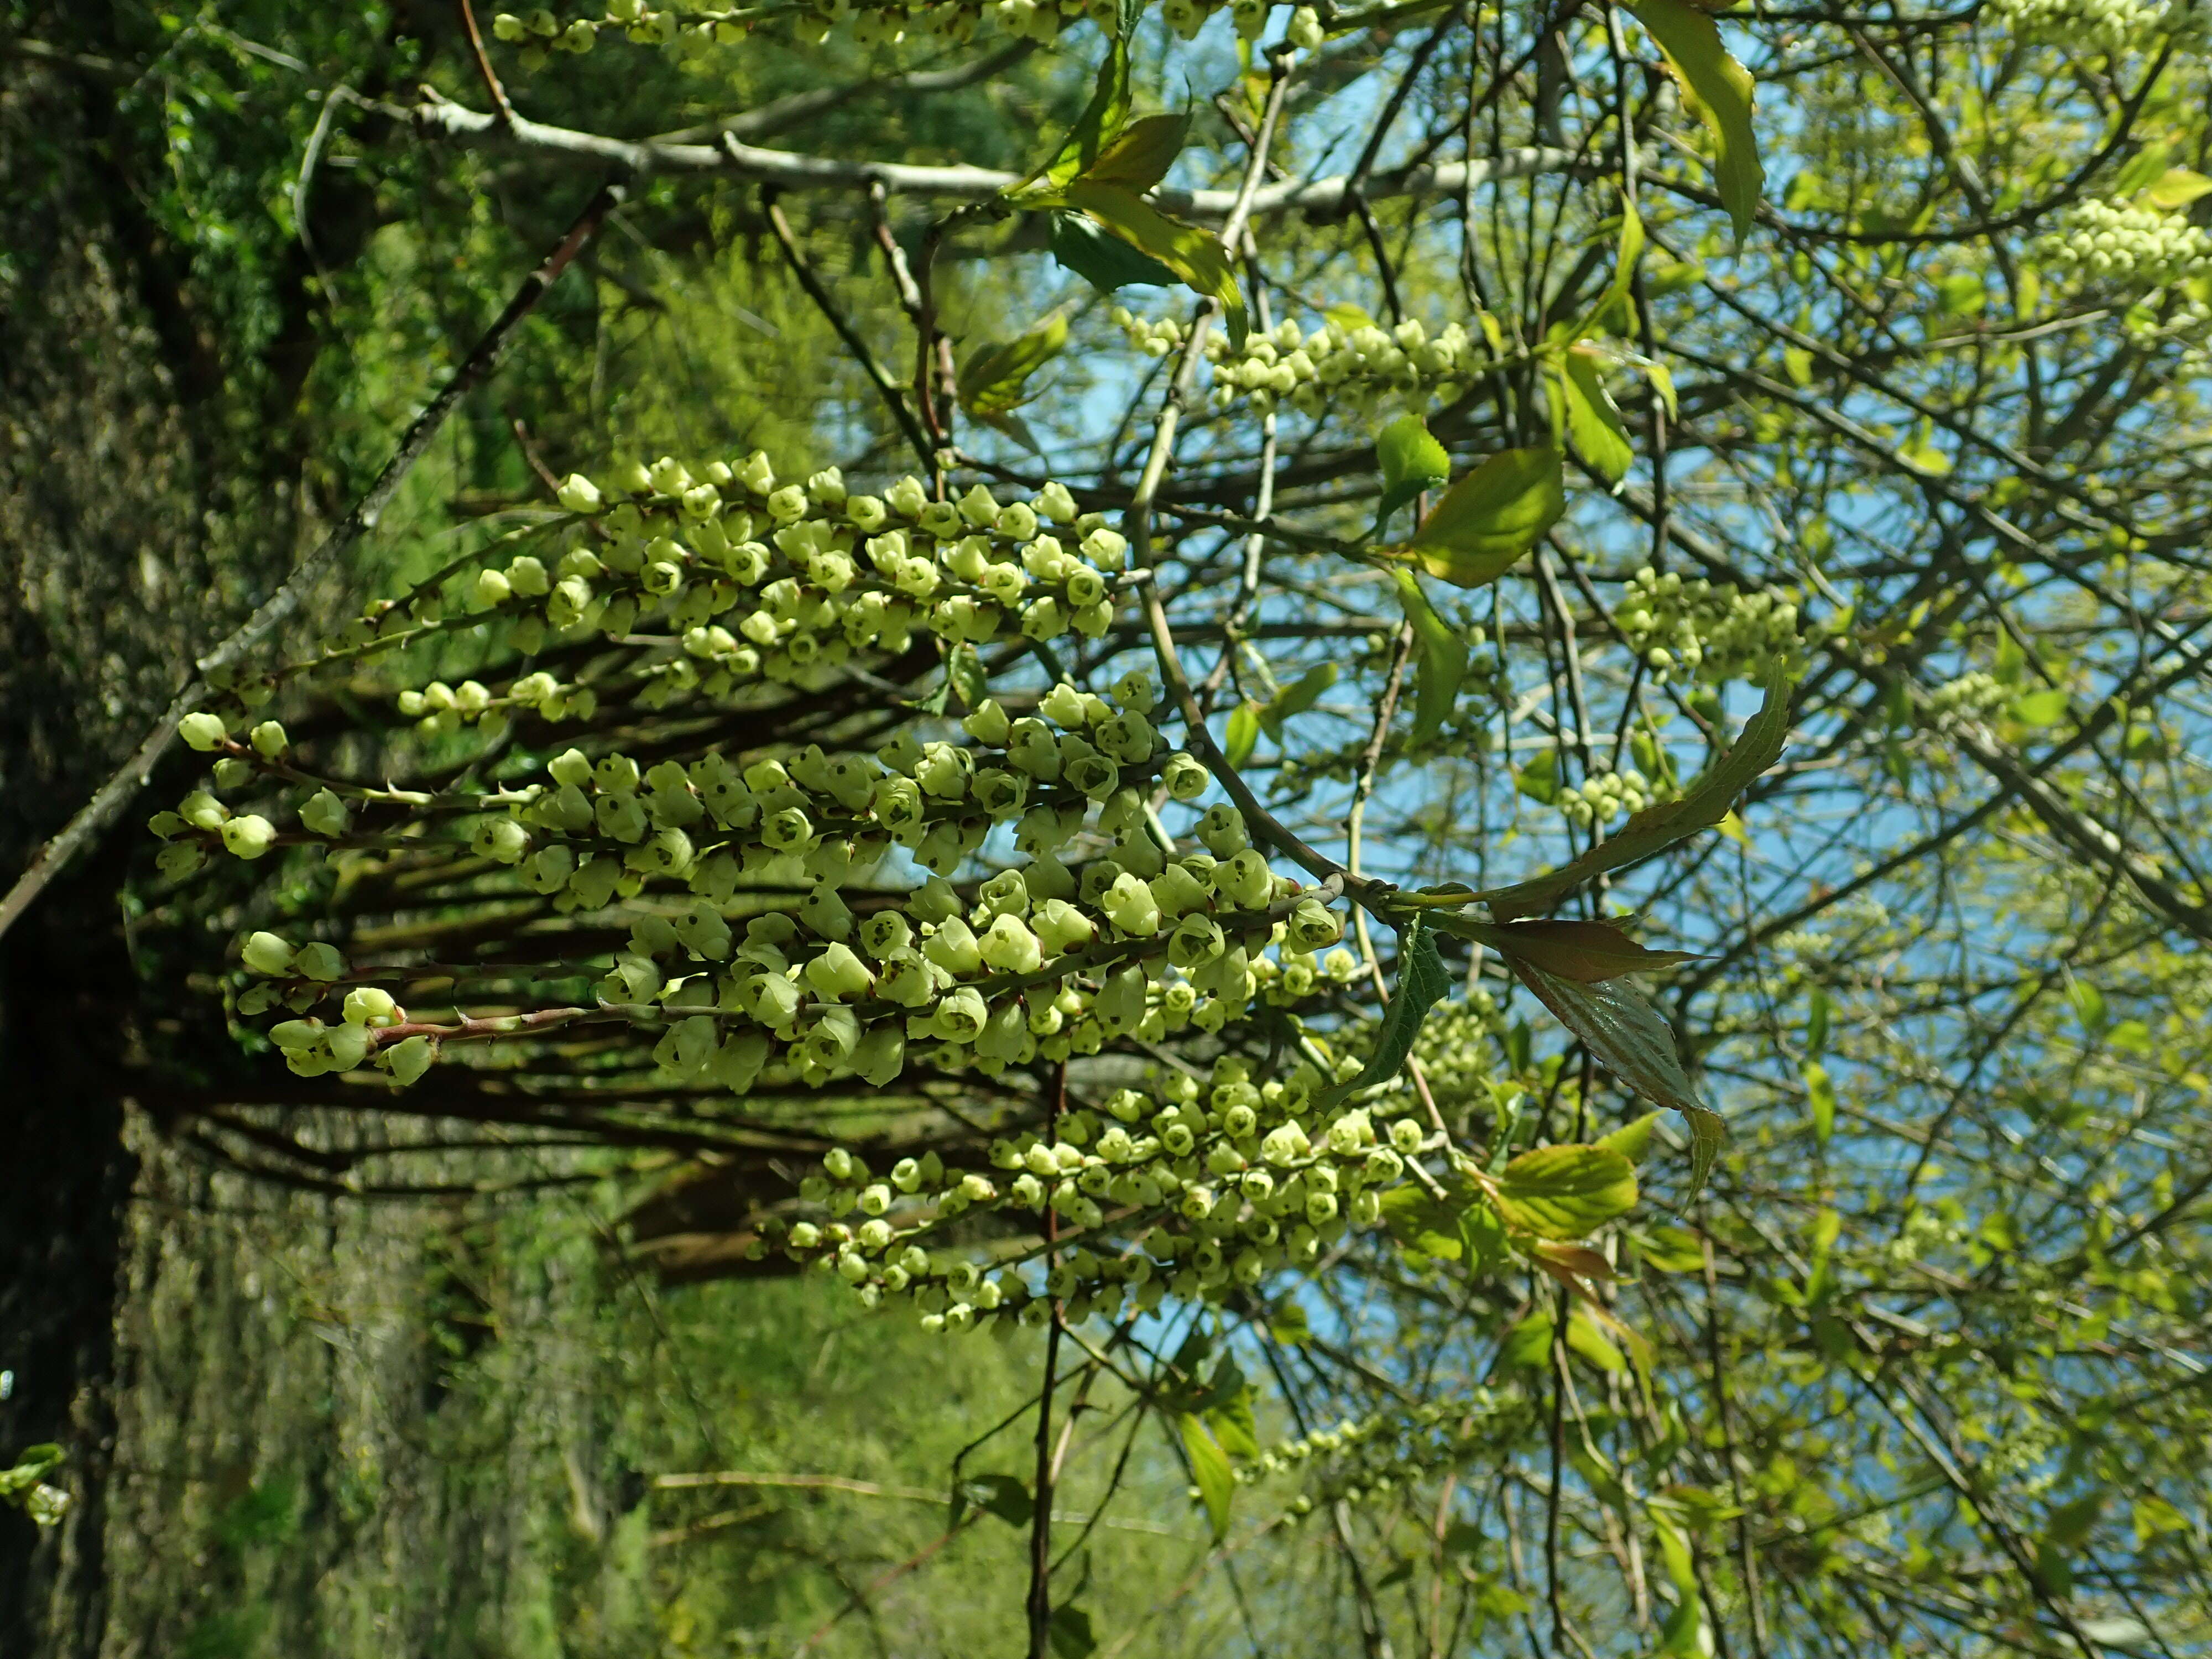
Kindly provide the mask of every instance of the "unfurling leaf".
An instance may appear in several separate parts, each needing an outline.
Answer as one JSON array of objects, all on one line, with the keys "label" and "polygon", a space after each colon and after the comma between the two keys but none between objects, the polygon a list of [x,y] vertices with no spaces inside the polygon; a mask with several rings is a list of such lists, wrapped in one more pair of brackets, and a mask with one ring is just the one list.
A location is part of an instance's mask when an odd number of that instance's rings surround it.
[{"label": "unfurling leaf", "polygon": [[1721,1117],[1705,1105],[1680,1063],[1673,1033],[1662,1017],[1628,981],[1617,980],[1589,985],[1554,975],[1523,960],[1510,963],[1514,973],[1620,1082],[1654,1103],[1681,1112],[1691,1124],[1692,1145],[1692,1198],[1702,1187],[1726,1133]]},{"label": "unfurling leaf", "polygon": [[972,352],[959,370],[956,388],[961,408],[979,417],[1006,413],[1025,403],[1024,388],[1029,377],[1064,348],[1068,332],[1066,315],[1056,313],[1010,341],[986,344]]},{"label": "unfurling leaf", "polygon": [[1497,1178],[1495,1202],[1501,1215],[1515,1227],[1545,1238],[1564,1240],[1581,1238],[1633,1206],[1638,1192],[1633,1164],[1620,1152],[1596,1146],[1555,1146],[1534,1149],[1514,1158]]},{"label": "unfurling leaf", "polygon": [[1479,586],[1495,580],[1528,552],[1565,510],[1559,455],[1549,446],[1503,451],[1462,477],[1446,491],[1403,549],[1431,575],[1463,587]]},{"label": "unfurling leaf", "polygon": [[1224,756],[1231,767],[1241,767],[1250,757],[1255,749],[1261,727],[1260,709],[1255,703],[1246,700],[1230,714],[1222,749]]},{"label": "unfurling leaf", "polygon": [[1634,454],[1620,413],[1600,376],[1595,361],[1584,352],[1571,349],[1565,353],[1554,381],[1565,408],[1565,425],[1571,443],[1593,470],[1615,483],[1626,476]]},{"label": "unfurling leaf", "polygon": [[1413,628],[1417,650],[1414,743],[1417,746],[1433,739],[1452,712],[1468,668],[1469,651],[1463,636],[1434,610],[1413,573],[1396,568],[1392,571],[1407,617]]},{"label": "unfurling leaf", "polygon": [[1739,241],[1748,233],[1765,183],[1752,123],[1753,82],[1747,70],[1724,48],[1715,20],[1687,0],[1626,0],[1627,8],[1649,31],[1689,96],[1690,104],[1711,132],[1714,145],[1713,168],[1717,188]]},{"label": "unfurling leaf", "polygon": [[1241,289],[1218,238],[1210,232],[1176,221],[1121,186],[1076,179],[1060,191],[1060,198],[1165,268],[1196,293],[1213,298],[1222,309],[1231,349],[1242,351],[1248,330],[1247,311]]},{"label": "unfurling leaf", "polygon": [[945,661],[948,684],[964,706],[971,711],[980,707],[988,694],[988,675],[973,646],[963,643],[954,647]]},{"label": "unfurling leaf", "polygon": [[1480,896],[1500,921],[1508,920],[1545,907],[1586,880],[1649,856],[1701,830],[1720,823],[1743,791],[1779,758],[1789,727],[1790,684],[1778,672],[1767,679],[1763,702],[1726,753],[1711,763],[1679,799],[1648,807],[1631,817],[1618,832],[1558,871]]},{"label": "unfurling leaf", "polygon": [[1557,920],[1491,925],[1468,921],[1454,921],[1449,930],[1498,951],[1509,959],[1525,959],[1553,974],[1586,983],[1599,982],[1626,973],[1662,969],[1695,957],[1692,952],[1649,950],[1629,937],[1616,923],[1600,921]]},{"label": "unfurling leaf", "polygon": [[1219,1544],[1227,1534],[1234,1484],[1228,1455],[1199,1418],[1188,1413],[1178,1414],[1177,1424],[1180,1437],[1188,1458],[1193,1477],[1208,1516],[1213,1543]]},{"label": "unfurling leaf", "polygon": [[1409,1054],[1430,1009],[1450,992],[1453,978],[1443,962],[1432,936],[1417,915],[1401,932],[1401,957],[1397,983],[1378,1031],[1376,1049],[1367,1063],[1352,1080],[1324,1091],[1322,1104],[1333,1104],[1362,1090],[1395,1076]]},{"label": "unfurling leaf", "polygon": [[1070,212],[1052,213],[1048,247],[1057,264],[1103,292],[1112,292],[1126,285],[1172,286],[1178,280],[1173,271],[1119,238],[1109,234],[1085,218]]},{"label": "unfurling leaf", "polygon": [[1308,672],[1259,711],[1258,720],[1270,737],[1279,742],[1284,722],[1311,708],[1336,681],[1340,674],[1340,665],[1332,659]]},{"label": "unfurling leaf", "polygon": [[1190,122],[1188,114],[1166,113],[1143,118],[1126,125],[1078,176],[1089,182],[1117,185],[1140,195],[1159,183],[1170,169],[1186,141]]},{"label": "unfurling leaf", "polygon": [[1429,431],[1422,417],[1408,414],[1390,423],[1376,434],[1376,447],[1384,488],[1377,509],[1376,528],[1378,535],[1395,513],[1426,490],[1441,487],[1449,480],[1449,459],[1443,447]]}]

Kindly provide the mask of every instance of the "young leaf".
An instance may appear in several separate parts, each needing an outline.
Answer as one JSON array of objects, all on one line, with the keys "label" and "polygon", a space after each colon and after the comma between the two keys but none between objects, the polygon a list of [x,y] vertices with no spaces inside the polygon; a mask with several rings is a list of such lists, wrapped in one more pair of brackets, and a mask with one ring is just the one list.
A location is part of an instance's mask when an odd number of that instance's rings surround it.
[{"label": "young leaf", "polygon": [[1815,986],[1810,994],[1805,1042],[1808,1053],[1816,1060],[1824,1053],[1828,1037],[1832,1012],[1831,999],[1825,988]]},{"label": "young leaf", "polygon": [[1283,726],[1288,719],[1311,708],[1320,696],[1335,683],[1340,673],[1340,665],[1332,660],[1309,671],[1258,712],[1259,721],[1271,738],[1279,742]]},{"label": "young leaf", "polygon": [[1240,1387],[1230,1399],[1206,1412],[1205,1421],[1220,1445],[1233,1458],[1257,1458],[1260,1455],[1251,1390],[1249,1385]]},{"label": "young leaf", "polygon": [[2212,179],[2188,168],[2176,167],[2166,171],[2143,191],[2143,199],[2152,206],[2168,211],[2178,211],[2186,208],[2203,195],[2212,191]]},{"label": "young leaf", "polygon": [[1595,1058],[1627,1086],[1656,1103],[1681,1112],[1691,1124],[1692,1141],[1692,1198],[1702,1187],[1726,1133],[1722,1119],[1703,1103],[1680,1062],[1672,1031],[1662,1016],[1628,982],[1616,980],[1589,986],[1552,975],[1523,960],[1510,963],[1515,974],[1558,1018],[1579,1037]]},{"label": "young leaf", "polygon": [[1240,703],[1229,717],[1223,748],[1224,755],[1232,767],[1241,767],[1250,757],[1255,749],[1261,727],[1260,711],[1256,704],[1247,701]]},{"label": "young leaf", "polygon": [[1529,1315],[1512,1328],[1500,1350],[1498,1361],[1502,1369],[1533,1368],[1547,1364],[1553,1335],[1553,1319],[1549,1313],[1540,1312]]},{"label": "young leaf", "polygon": [[1808,1062],[1803,1066],[1802,1074],[1808,1097],[1815,1142],[1823,1147],[1828,1145],[1833,1133],[1836,1109],[1836,1099],[1832,1085],[1824,1067],[1814,1062]]},{"label": "young leaf", "polygon": [[1498,1176],[1494,1202],[1505,1220],[1519,1229],[1548,1239],[1579,1239],[1633,1206],[1638,1193],[1633,1164],[1620,1152],[1595,1146],[1554,1146],[1531,1150],[1513,1158]]},{"label": "young leaf", "polygon": [[1050,163],[1003,192],[1006,199],[1018,204],[1036,204],[1088,171],[1127,123],[1131,105],[1129,39],[1133,29],[1127,17],[1113,38],[1091,96]]},{"label": "young leaf", "polygon": [[1752,124],[1753,87],[1749,72],[1725,50],[1713,18],[1689,0],[1625,0],[1628,9],[1651,34],[1713,138],[1715,180],[1739,242],[1747,235],[1765,184]]},{"label": "young leaf", "polygon": [[1177,1415],[1178,1431],[1210,1522],[1213,1543],[1219,1544],[1227,1535],[1234,1485],[1228,1455],[1199,1418],[1186,1413]]},{"label": "young leaf", "polygon": [[1571,349],[1565,354],[1555,380],[1565,407],[1565,428],[1571,442],[1591,468],[1610,481],[1617,482],[1626,474],[1634,456],[1621,415],[1604,385],[1595,362],[1588,354]]},{"label": "young leaf", "polygon": [[1595,1145],[1620,1153],[1633,1164],[1640,1164],[1647,1153],[1660,1114],[1655,1111],[1645,1115],[1600,1138]]},{"label": "young leaf", "polygon": [[1495,580],[1528,552],[1565,510],[1559,455],[1547,446],[1502,451],[1461,478],[1446,491],[1403,549],[1432,575],[1465,588],[1481,586]]},{"label": "young leaf", "polygon": [[1724,818],[1741,793],[1780,757],[1789,726],[1790,684],[1777,671],[1766,682],[1764,701],[1728,751],[1711,763],[1679,799],[1646,808],[1631,817],[1618,832],[1558,871],[1480,896],[1501,921],[1546,907],[1586,880],[1650,855]]},{"label": "young leaf", "polygon": [[1060,192],[1066,204],[1087,215],[1109,231],[1165,267],[1194,292],[1214,298],[1223,310],[1231,350],[1242,351],[1248,330],[1246,306],[1236,275],[1217,235],[1170,218],[1125,188],[1078,178]]},{"label": "young leaf", "polygon": [[1409,1054],[1430,1009],[1449,993],[1453,981],[1431,934],[1417,915],[1401,933],[1401,958],[1397,983],[1377,1036],[1376,1049],[1367,1063],[1352,1080],[1324,1091],[1322,1104],[1332,1104],[1396,1074]]},{"label": "young leaf", "polygon": [[1434,1198],[1419,1184],[1410,1181],[1385,1191],[1380,1198],[1382,1221],[1390,1238],[1405,1247],[1442,1260],[1459,1260],[1462,1253],[1459,1213],[1450,1206]]},{"label": "young leaf", "polygon": [[955,386],[961,408],[977,417],[1009,412],[1026,401],[1023,392],[1030,375],[1064,349],[1067,335],[1066,316],[1056,313],[1011,341],[989,343],[972,352],[959,371]]},{"label": "young leaf", "polygon": [[1170,113],[1146,117],[1127,124],[1079,175],[1090,183],[1116,185],[1140,195],[1161,182],[1185,143],[1190,123],[1188,113]]},{"label": "young leaf", "polygon": [[1178,278],[1169,268],[1078,215],[1056,211],[1051,215],[1048,248],[1057,264],[1104,293],[1128,285],[1173,286]]},{"label": "young leaf", "polygon": [[1392,569],[1406,617],[1414,628],[1417,653],[1414,743],[1417,746],[1433,738],[1453,710],[1468,666],[1469,652],[1463,635],[1447,623],[1431,605],[1413,574],[1402,568]]},{"label": "young leaf", "polygon": [[1376,447],[1384,487],[1378,507],[1376,524],[1378,535],[1393,514],[1426,490],[1440,487],[1449,478],[1449,459],[1443,447],[1429,431],[1422,417],[1408,414],[1390,423],[1376,435]]},{"label": "young leaf", "polygon": [[1611,922],[1568,920],[1522,921],[1492,926],[1468,920],[1455,920],[1449,930],[1499,951],[1506,958],[1527,960],[1554,975],[1587,983],[1599,982],[1626,973],[1662,969],[1695,957],[1694,953],[1646,949]]},{"label": "young leaf", "polygon": [[1026,1485],[1018,1477],[1006,1474],[993,1474],[971,1477],[960,1483],[954,1493],[952,1522],[956,1526],[965,1509],[971,1506],[983,1510],[1018,1528],[1027,1528],[1032,1522],[1035,1504]]}]

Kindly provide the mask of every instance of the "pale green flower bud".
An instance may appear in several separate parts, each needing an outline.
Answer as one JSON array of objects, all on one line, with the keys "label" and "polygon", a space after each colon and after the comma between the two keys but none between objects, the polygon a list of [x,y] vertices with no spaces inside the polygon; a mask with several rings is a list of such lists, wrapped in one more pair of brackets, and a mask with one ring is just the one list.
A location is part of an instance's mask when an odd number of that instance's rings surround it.
[{"label": "pale green flower bud", "polygon": [[915,890],[908,902],[908,911],[919,922],[939,923],[961,914],[963,907],[957,890],[940,878],[933,876]]},{"label": "pale green flower bud", "polygon": [[971,793],[976,805],[995,820],[1012,819],[1021,814],[1026,801],[1029,779],[999,768],[989,768],[976,774]]},{"label": "pale green flower bud", "polygon": [[1012,914],[1001,914],[978,942],[978,950],[982,962],[998,972],[1018,974],[1032,973],[1042,966],[1042,956],[1039,937],[1018,917]]},{"label": "pale green flower bud", "polygon": [[1212,873],[1216,890],[1240,909],[1250,910],[1265,907],[1273,894],[1273,878],[1264,855],[1249,846],[1215,867]]},{"label": "pale green flower bud", "polygon": [[397,1023],[400,1016],[395,1000],[388,992],[375,987],[362,986],[349,992],[343,1003],[343,1018],[350,1024],[383,1026]]},{"label": "pale green flower bud", "polygon": [[266,818],[255,814],[246,814],[234,817],[222,826],[221,834],[226,848],[234,855],[242,860],[255,860],[267,853],[275,842],[276,830]]},{"label": "pale green flower bud", "polygon": [[979,943],[965,921],[956,915],[942,921],[922,948],[924,957],[955,975],[970,975],[980,971],[982,963]]},{"label": "pale green flower bud", "polygon": [[1419,1152],[1425,1138],[1424,1128],[1416,1120],[1402,1117],[1390,1125],[1389,1138],[1392,1148],[1401,1156],[1411,1157]]},{"label": "pale green flower bud", "polygon": [[1036,908],[1031,919],[1041,951],[1046,956],[1057,957],[1091,944],[1095,937],[1095,926],[1078,908],[1056,897]]},{"label": "pale green flower bud", "polygon": [[282,937],[268,931],[257,931],[246,940],[241,951],[243,964],[252,973],[271,977],[283,976],[291,971],[294,959],[294,950]]},{"label": "pale green flower bud", "polygon": [[896,1080],[903,1067],[905,1037],[894,1021],[885,1020],[870,1028],[860,1037],[849,1060],[853,1072],[872,1086],[884,1087]]},{"label": "pale green flower bud", "polygon": [[329,838],[343,837],[349,828],[348,810],[340,798],[328,788],[319,791],[301,806],[300,817],[302,826],[311,833]]},{"label": "pale green flower bud", "polygon": [[972,1042],[981,1031],[989,1017],[989,1010],[980,993],[971,987],[961,987],[951,993],[939,1004],[931,1022],[933,1034],[951,1042]]},{"label": "pale green flower bud", "polygon": [[1004,747],[1008,741],[1012,728],[1012,723],[1005,710],[995,699],[987,699],[963,721],[963,728],[978,741],[992,747]]},{"label": "pale green flower bud", "polygon": [[1099,904],[1112,922],[1125,933],[1138,937],[1149,937],[1159,932],[1161,922],[1160,908],[1146,884],[1133,874],[1123,872],[1115,878],[1111,886],[1102,895]]},{"label": "pale green flower bud", "polygon": [[274,760],[282,757],[289,747],[289,739],[283,724],[274,720],[265,720],[255,725],[250,734],[250,742],[254,750],[265,758]]},{"label": "pale green flower bud", "polygon": [[1340,919],[1316,897],[1302,900],[1287,920],[1287,941],[1295,950],[1314,951],[1332,945],[1342,936],[1343,927]]},{"label": "pale green flower bud", "polygon": [[1065,486],[1055,481],[1047,483],[1034,500],[1039,515],[1053,523],[1060,525],[1072,524],[1079,515],[1079,509],[1072,495]]},{"label": "pale green flower bud", "polygon": [[1201,842],[1217,857],[1225,859],[1249,845],[1242,814],[1235,807],[1225,803],[1217,803],[1200,816],[1194,830]]},{"label": "pale green flower bud", "polygon": [[522,825],[509,817],[481,820],[471,833],[471,847],[478,854],[505,865],[518,865],[530,848],[530,837]]},{"label": "pale green flower bud", "polygon": [[162,876],[172,880],[179,880],[195,873],[205,866],[208,858],[205,849],[195,842],[172,845],[163,848],[156,856],[156,867]]},{"label": "pale green flower bud", "polygon": [[1190,969],[1214,960],[1225,950],[1225,942],[1220,928],[1211,918],[1201,915],[1187,915],[1176,929],[1170,941],[1168,951],[1170,961],[1178,967]]},{"label": "pale green flower bud", "polygon": [[1280,1167],[1291,1164],[1309,1155],[1310,1145],[1301,1126],[1294,1120],[1280,1124],[1262,1139],[1260,1149],[1261,1156],[1268,1162]]},{"label": "pale green flower bud", "polygon": [[1099,727],[1097,734],[1098,745],[1108,754],[1127,763],[1139,763],[1150,758],[1158,739],[1153,728],[1143,714],[1127,709]]},{"label": "pale green flower bud", "polygon": [[228,734],[224,722],[214,714],[205,711],[197,711],[185,716],[179,723],[179,734],[188,747],[202,752],[212,751],[222,746]]},{"label": "pale green flower bud", "polygon": [[562,508],[573,514],[587,514],[598,512],[603,504],[601,494],[590,479],[579,473],[572,473],[562,482],[556,493],[556,499]]},{"label": "pale green flower bud", "polygon": [[1044,722],[1033,718],[1025,718],[1012,724],[1008,740],[1008,757],[1011,766],[1038,781],[1049,783],[1058,781],[1061,774],[1061,760],[1057,739]]},{"label": "pale green flower bud", "polygon": [[282,1022],[272,1027],[268,1033],[270,1042],[280,1048],[293,1051],[312,1048],[321,1042],[327,1029],[320,1019],[310,1018]]},{"label": "pale green flower bud", "polygon": [[512,595],[511,585],[507,577],[498,570],[487,568],[479,571],[474,580],[471,591],[474,602],[480,608],[492,608],[506,602]]},{"label": "pale green flower bud", "polygon": [[1114,762],[1103,755],[1095,752],[1079,756],[1065,766],[1064,774],[1066,782],[1093,800],[1100,800],[1113,793],[1120,786],[1120,770]]},{"label": "pale green flower bud", "polygon": [[1358,976],[1362,971],[1359,958],[1348,949],[1340,947],[1328,952],[1322,963],[1322,970],[1331,978],[1341,981],[1347,981]]},{"label": "pale green flower bud", "polygon": [[185,823],[194,828],[204,830],[220,830],[231,816],[229,811],[212,794],[205,791],[194,791],[179,803],[178,812]]},{"label": "pale green flower bud", "polygon": [[1285,37],[1294,48],[1308,52],[1318,50],[1325,40],[1325,33],[1316,9],[1308,5],[1295,8]]},{"label": "pale green flower bud", "polygon": [[847,945],[833,941],[822,954],[806,965],[804,976],[824,1000],[840,1001],[867,996],[874,987],[875,976]]},{"label": "pale green flower bud", "polygon": [[1086,706],[1082,693],[1073,685],[1061,682],[1054,685],[1039,704],[1039,714],[1064,728],[1080,731],[1085,725]]},{"label": "pale green flower bud", "polygon": [[845,941],[852,937],[854,923],[852,912],[841,898],[836,890],[826,883],[819,883],[811,889],[799,908],[799,919],[820,938]]}]

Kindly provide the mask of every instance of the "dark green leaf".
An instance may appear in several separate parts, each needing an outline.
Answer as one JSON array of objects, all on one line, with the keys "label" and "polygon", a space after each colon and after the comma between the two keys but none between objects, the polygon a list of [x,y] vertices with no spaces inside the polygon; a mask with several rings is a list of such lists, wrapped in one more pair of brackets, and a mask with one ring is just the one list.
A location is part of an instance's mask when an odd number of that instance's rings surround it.
[{"label": "dark green leaf", "polygon": [[1437,951],[1434,939],[1418,915],[1401,933],[1401,957],[1397,983],[1378,1031],[1375,1053],[1354,1079],[1324,1092],[1322,1102],[1330,1104],[1396,1075],[1410,1052],[1430,1009],[1449,993],[1453,981]]},{"label": "dark green leaf", "polygon": [[1615,923],[1600,921],[1528,921],[1493,925],[1457,918],[1447,924],[1450,931],[1494,949],[1505,957],[1525,959],[1551,973],[1583,982],[1597,982],[1632,972],[1660,970],[1693,958],[1695,953],[1650,950],[1632,939]]},{"label": "dark green leaf", "polygon": [[1086,1659],[1098,1646],[1091,1619],[1087,1610],[1071,1603],[1053,1610],[1047,1628],[1051,1651],[1060,1659]]},{"label": "dark green leaf", "polygon": [[1079,175],[1088,182],[1115,185],[1139,194],[1152,189],[1165,176],[1185,143],[1190,122],[1188,113],[1149,116],[1127,124]]},{"label": "dark green leaf", "polygon": [[1664,1019],[1626,980],[1586,985],[1553,975],[1523,961],[1510,963],[1516,976],[1583,1042],[1594,1057],[1627,1086],[1656,1103],[1682,1112],[1691,1124],[1692,1141],[1692,1198],[1702,1187],[1726,1132],[1721,1118],[1702,1103],[1680,1062],[1673,1033]]},{"label": "dark green leaf", "polygon": [[964,1510],[971,1506],[993,1515],[1018,1528],[1031,1525],[1036,1506],[1026,1484],[1012,1474],[995,1474],[970,1477],[962,1481],[954,1492],[953,1519],[956,1525]]},{"label": "dark green leaf", "polygon": [[1595,1146],[1556,1146],[1534,1149],[1514,1158],[1498,1177],[1495,1203],[1507,1222],[1524,1231],[1553,1239],[1578,1239],[1632,1207],[1638,1194],[1633,1164],[1619,1151]]},{"label": "dark green leaf", "polygon": [[1057,263],[1103,293],[1129,285],[1173,286],[1177,280],[1176,275],[1165,266],[1076,214],[1056,212],[1051,215],[1049,249]]}]

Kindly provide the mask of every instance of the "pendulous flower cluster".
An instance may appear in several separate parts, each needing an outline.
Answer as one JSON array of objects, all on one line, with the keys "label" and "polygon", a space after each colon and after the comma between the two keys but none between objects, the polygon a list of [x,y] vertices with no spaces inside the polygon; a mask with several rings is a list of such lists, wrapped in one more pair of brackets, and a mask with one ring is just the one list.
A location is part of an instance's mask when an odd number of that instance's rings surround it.
[{"label": "pendulous flower cluster", "polygon": [[1642,657],[1657,685],[1676,679],[1717,685],[1730,680],[1759,681],[1779,661],[1795,662],[1805,648],[1796,604],[1769,592],[1747,592],[1698,578],[1686,581],[1678,572],[1660,573],[1647,565],[1630,576],[1611,617],[1631,648]]},{"label": "pendulous flower cluster", "polygon": [[2207,9],[2185,0],[1993,0],[1992,18],[2021,36],[2112,56],[2153,48],[2170,39],[2184,42],[2202,40],[2206,29]]},{"label": "pendulous flower cluster", "polygon": [[[1418,319],[1409,319],[1387,331],[1369,320],[1332,319],[1309,333],[1292,320],[1251,335],[1239,354],[1218,334],[1209,337],[1204,350],[1215,368],[1212,397],[1216,407],[1226,408],[1242,401],[1260,413],[1284,405],[1313,416],[1332,408],[1350,417],[1366,416],[1392,398],[1448,402],[1452,392],[1483,372],[1488,361],[1463,326],[1455,321],[1432,337]],[[1151,356],[1166,356],[1182,346],[1186,325],[1173,318],[1149,320],[1117,307],[1113,315],[1133,346]]]},{"label": "pendulous flower cluster", "polygon": [[2212,235],[2182,215],[2148,205],[2090,199],[2077,201],[2064,210],[2056,228],[2036,242],[2035,252],[2053,275],[2100,283],[2139,294],[2170,286],[2212,273]]}]

